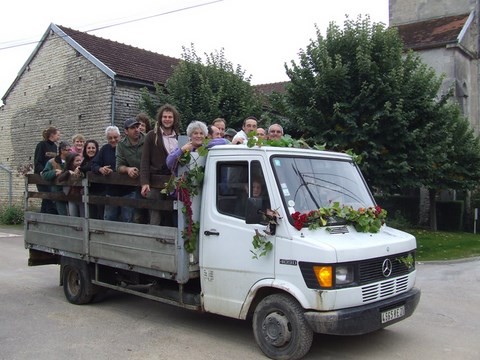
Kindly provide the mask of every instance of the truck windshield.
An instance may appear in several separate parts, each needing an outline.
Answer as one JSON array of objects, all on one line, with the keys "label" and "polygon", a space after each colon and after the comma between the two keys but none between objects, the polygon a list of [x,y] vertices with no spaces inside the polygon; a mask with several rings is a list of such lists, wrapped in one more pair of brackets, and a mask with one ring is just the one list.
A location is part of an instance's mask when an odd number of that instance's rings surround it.
[{"label": "truck windshield", "polygon": [[351,162],[334,159],[326,159],[306,157],[272,157],[272,163],[282,198],[290,214],[297,211],[303,213],[323,207],[329,207],[332,203],[337,202],[341,205],[347,205],[355,208],[368,207],[374,206],[374,201],[357,167]]}]

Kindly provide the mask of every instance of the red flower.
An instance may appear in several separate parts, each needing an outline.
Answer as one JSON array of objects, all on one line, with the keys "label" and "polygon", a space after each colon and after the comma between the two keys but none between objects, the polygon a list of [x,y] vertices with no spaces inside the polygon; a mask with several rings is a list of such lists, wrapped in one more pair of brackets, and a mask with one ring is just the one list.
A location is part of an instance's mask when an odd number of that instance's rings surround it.
[{"label": "red flower", "polygon": [[295,221],[294,223],[294,227],[298,230],[301,230],[303,227],[303,223],[299,221]]}]

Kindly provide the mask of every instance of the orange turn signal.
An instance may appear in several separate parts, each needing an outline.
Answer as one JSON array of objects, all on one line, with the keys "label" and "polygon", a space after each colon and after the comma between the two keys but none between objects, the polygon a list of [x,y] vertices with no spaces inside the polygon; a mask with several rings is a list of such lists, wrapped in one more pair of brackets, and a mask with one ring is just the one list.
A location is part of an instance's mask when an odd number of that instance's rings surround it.
[{"label": "orange turn signal", "polygon": [[321,287],[326,288],[331,288],[333,283],[333,271],[332,266],[314,266],[313,269],[316,276],[317,280]]}]

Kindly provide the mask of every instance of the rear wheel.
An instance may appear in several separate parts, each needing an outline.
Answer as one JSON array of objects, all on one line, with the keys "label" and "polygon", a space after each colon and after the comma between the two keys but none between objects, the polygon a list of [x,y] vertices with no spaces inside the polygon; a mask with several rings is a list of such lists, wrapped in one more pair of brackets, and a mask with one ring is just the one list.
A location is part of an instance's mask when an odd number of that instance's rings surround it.
[{"label": "rear wheel", "polygon": [[284,359],[299,359],[306,355],[310,349],[313,337],[313,332],[304,318],[304,310],[296,300],[289,295],[285,294],[275,294],[266,297],[260,302],[255,310],[253,317],[253,328],[255,339],[264,354],[273,359],[279,360]]},{"label": "rear wheel", "polygon": [[66,264],[62,265],[62,274],[64,293],[68,301],[71,303],[80,305],[89,303],[93,298],[95,291],[94,285],[92,284],[88,264],[82,261],[71,261]]}]

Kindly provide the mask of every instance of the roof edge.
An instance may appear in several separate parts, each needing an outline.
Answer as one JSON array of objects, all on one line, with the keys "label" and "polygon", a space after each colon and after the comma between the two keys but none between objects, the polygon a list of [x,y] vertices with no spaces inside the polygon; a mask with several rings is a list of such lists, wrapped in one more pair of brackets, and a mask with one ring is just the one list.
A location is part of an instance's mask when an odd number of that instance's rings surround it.
[{"label": "roof edge", "polygon": [[114,80],[116,73],[99,60],[68,35],[57,25],[52,23],[50,26],[51,30],[55,32],[59,36],[63,38],[66,42],[82,55],[89,61],[91,62],[109,77]]}]

